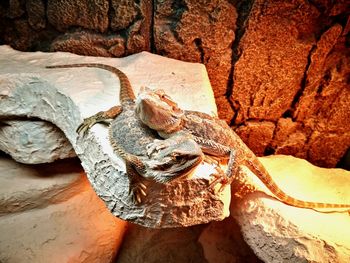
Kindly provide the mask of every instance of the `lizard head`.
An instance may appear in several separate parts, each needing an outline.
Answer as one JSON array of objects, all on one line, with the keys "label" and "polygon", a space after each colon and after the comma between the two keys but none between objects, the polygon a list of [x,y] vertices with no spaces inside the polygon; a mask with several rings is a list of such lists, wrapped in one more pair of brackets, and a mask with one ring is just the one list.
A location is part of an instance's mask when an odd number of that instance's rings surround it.
[{"label": "lizard head", "polygon": [[144,87],[142,87],[140,91],[136,100],[136,113],[139,117],[142,122],[152,129],[156,130],[161,132],[170,133],[177,130],[181,128],[181,123],[184,113],[184,111],[179,108],[176,102],[173,101],[164,91],[160,89],[154,90]]},{"label": "lizard head", "polygon": [[150,176],[156,181],[160,183],[166,183],[172,181],[176,179],[185,177],[189,175],[202,161],[204,157],[203,153],[197,143],[196,143],[191,139],[185,137],[179,141],[175,144],[172,144],[167,147],[161,149],[152,153],[149,159],[144,162],[147,168],[148,174]]}]

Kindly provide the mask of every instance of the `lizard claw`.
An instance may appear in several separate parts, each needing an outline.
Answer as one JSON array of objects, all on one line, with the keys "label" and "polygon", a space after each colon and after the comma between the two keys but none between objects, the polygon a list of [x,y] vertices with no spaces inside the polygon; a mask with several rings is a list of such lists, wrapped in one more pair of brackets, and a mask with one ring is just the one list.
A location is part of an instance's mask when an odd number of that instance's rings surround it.
[{"label": "lizard claw", "polygon": [[221,184],[220,189],[219,187],[218,193],[221,193],[224,189],[226,186],[230,184],[230,180],[229,179],[219,166],[215,168],[217,172],[217,173],[210,174],[215,178],[212,182],[209,183],[209,187],[213,189],[215,189],[215,187],[217,184]]},{"label": "lizard claw", "polygon": [[133,195],[132,196],[132,202],[135,204],[140,204],[142,201],[142,197],[148,196],[145,190],[147,189],[146,185],[140,182],[137,183],[135,183],[134,186],[131,187],[129,194]]},{"label": "lizard claw", "polygon": [[82,134],[85,136],[87,132],[91,127],[97,123],[102,122],[107,122],[106,116],[105,118],[104,116],[104,112],[98,112],[98,113],[94,115],[84,119],[83,121],[78,127],[76,131],[78,134]]},{"label": "lizard claw", "polygon": [[86,135],[87,131],[96,123],[97,123],[96,117],[95,116],[91,116],[91,117],[84,119],[83,123],[81,123],[78,127],[76,131],[79,135],[80,134]]}]

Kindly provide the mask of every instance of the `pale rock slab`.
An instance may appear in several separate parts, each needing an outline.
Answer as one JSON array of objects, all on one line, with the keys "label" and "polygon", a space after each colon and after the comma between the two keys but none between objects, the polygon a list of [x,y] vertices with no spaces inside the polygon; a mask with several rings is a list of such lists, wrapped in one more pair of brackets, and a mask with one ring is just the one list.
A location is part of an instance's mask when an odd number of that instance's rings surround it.
[{"label": "pale rock slab", "polygon": [[8,158],[0,157],[0,262],[17,263],[15,262],[42,263],[50,262],[54,263],[67,262],[111,262],[115,256],[122,241],[127,226],[126,222],[114,217],[108,210],[92,189],[78,162],[74,160],[46,165],[25,165],[17,163]]},{"label": "pale rock slab", "polygon": [[0,118],[17,117],[32,117],[51,122],[61,129],[71,144],[82,163],[92,187],[114,215],[126,220],[150,227],[167,227],[186,226],[220,220],[229,215],[230,190],[228,186],[221,194],[208,187],[209,175],[215,171],[211,165],[203,164],[196,170],[192,177],[180,182],[176,181],[165,185],[148,183],[148,196],[141,205],[132,204],[128,191],[128,179],[125,173],[125,164],[113,152],[108,140],[107,128],[102,125],[95,125],[87,137],[78,137],[75,131],[84,118],[118,104],[119,82],[112,74],[103,70],[90,68],[62,69],[44,69],[48,65],[83,63],[103,63],[118,67],[128,75],[135,92],[142,86],[157,88],[161,87],[173,97],[184,108],[211,113],[216,111],[213,95],[204,65],[177,61],[145,52],[120,59],[87,57],[64,53],[22,53],[5,46],[0,46],[0,55],[0,96],[1,100],[0,111]]},{"label": "pale rock slab", "polygon": [[[241,179],[247,180],[247,184],[253,184],[260,191],[247,194],[242,198],[237,198],[239,187],[232,186],[231,216],[235,218],[240,226],[245,240],[259,258],[266,262],[350,262],[350,217],[349,212],[323,213],[308,209],[298,208],[286,205],[275,199],[271,193],[247,169],[241,175]],[[289,156],[277,155],[260,159],[273,178],[284,191],[292,196],[303,200],[321,202],[350,204],[350,172],[340,169],[329,169],[316,167],[304,160]]]},{"label": "pale rock slab", "polygon": [[5,120],[0,122],[0,150],[1,150],[8,154],[18,162],[22,163],[33,164],[52,162],[56,160],[61,159],[76,157],[74,150],[62,131],[52,124],[48,122],[37,120],[31,120],[25,119],[23,120]]}]

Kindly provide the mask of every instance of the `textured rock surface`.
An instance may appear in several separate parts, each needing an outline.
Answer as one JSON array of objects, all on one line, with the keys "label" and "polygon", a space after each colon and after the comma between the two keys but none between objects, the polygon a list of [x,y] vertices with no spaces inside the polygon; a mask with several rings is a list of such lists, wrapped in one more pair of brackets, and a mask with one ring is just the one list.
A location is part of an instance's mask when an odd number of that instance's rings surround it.
[{"label": "textured rock surface", "polygon": [[135,225],[130,225],[127,232],[123,243],[118,253],[115,263],[126,263],[131,262],[140,263],[163,262],[175,263],[180,262],[196,262],[200,263],[205,262],[209,263],[224,262],[251,262],[249,263],[261,262],[254,254],[244,241],[237,224],[232,218],[228,218],[223,221],[202,225],[183,228],[164,229],[154,230]]},{"label": "textured rock surface", "polygon": [[8,154],[18,162],[31,164],[51,162],[60,159],[75,157],[76,155],[71,145],[62,132],[57,127],[50,123],[38,120],[25,120],[9,120],[0,122],[0,149]]},{"label": "textured rock surface", "polygon": [[[7,66],[0,68],[1,81],[0,92],[1,99],[0,116],[12,116],[35,117],[52,122],[63,131],[78,155],[94,189],[114,215],[133,222],[153,227],[168,227],[192,225],[225,218],[228,214],[228,207],[230,196],[228,186],[223,193],[216,193],[208,185],[209,174],[214,171],[212,166],[205,164],[199,166],[192,178],[179,182],[175,182],[165,185],[148,183],[148,195],[146,200],[140,205],[133,204],[128,195],[128,180],[125,171],[124,163],[114,154],[108,140],[107,128],[102,125],[95,125],[87,137],[77,137],[75,130],[84,118],[102,110],[106,110],[118,102],[118,88],[119,83],[113,75],[103,70],[87,68],[69,69],[44,69],[45,65],[90,62],[97,62],[111,64],[120,68],[128,75],[136,93],[141,85],[152,87],[162,87],[177,100],[181,102],[181,107],[209,112],[215,111],[214,99],[205,69],[202,65],[182,62],[165,58],[147,53],[140,54],[121,59],[114,59],[85,57],[64,53],[47,54],[43,53],[21,53],[4,46],[1,49],[0,64]],[[181,87],[185,94],[193,93],[193,97],[185,96],[176,92]],[[196,94],[192,90],[202,90]]]},{"label": "textured rock surface", "polygon": [[145,50],[178,59],[205,64],[213,87],[219,116],[232,125],[256,154],[286,154],[305,158],[317,165],[334,168],[350,146],[349,125],[348,121],[350,96],[348,87],[349,63],[349,48],[347,42],[350,26],[349,7],[346,1],[266,0],[244,0],[240,1],[220,0],[181,1],[169,0],[158,1],[142,0],[94,0],[73,2],[66,0],[53,1],[33,0],[24,1],[13,0],[0,2],[0,43],[7,43],[20,50],[65,51],[83,55],[120,57]]},{"label": "textured rock surface", "polygon": [[26,9],[28,16],[28,22],[31,27],[36,30],[40,30],[45,28],[46,26],[45,6],[45,3],[41,0],[27,0],[26,3]]},{"label": "textured rock surface", "polygon": [[[154,28],[154,44],[157,53],[174,58],[187,61],[201,62],[205,64],[212,84],[214,89],[215,97],[226,95],[229,76],[231,68],[232,51],[231,46],[234,40],[236,25],[237,14],[234,6],[228,1],[212,0],[214,1],[193,1],[187,0],[183,1],[169,0],[157,2],[155,7]],[[219,113],[221,108],[226,109],[230,108],[227,100],[223,100],[219,105]]]},{"label": "textured rock surface", "polygon": [[80,1],[82,0],[74,1],[74,2],[67,0],[47,0],[47,14],[48,20],[57,30],[64,31],[72,26],[80,26],[84,28],[89,29],[95,30],[101,32],[106,32],[108,25],[108,14],[109,4],[108,0]]},{"label": "textured rock surface", "polygon": [[9,263],[22,262],[77,262],[110,262],[114,258],[123,238],[127,223],[114,217],[108,210],[92,189],[82,169],[77,161],[69,161],[47,165],[38,165],[34,166],[22,165],[0,156],[0,261]]},{"label": "textured rock surface", "polygon": [[[63,50],[67,52],[75,53],[81,55],[100,56],[109,57],[114,56],[120,56],[125,54],[125,40],[121,37],[116,35],[112,36],[105,36],[99,33],[91,33],[83,31],[81,32],[68,32],[63,35],[56,38],[51,45],[50,50],[53,51],[58,51]],[[107,46],[111,48],[108,49],[104,48]]]},{"label": "textured rock surface", "polygon": [[[237,221],[241,228],[245,240],[259,258],[266,262],[350,262],[350,216],[347,212],[339,213],[322,213],[308,209],[303,209],[289,206],[277,201],[261,183],[249,172],[246,170],[241,176],[255,185],[259,191],[246,194],[241,184],[233,185],[233,199],[231,203],[231,214]],[[303,200],[350,204],[349,188],[350,182],[350,172],[340,169],[327,169],[314,166],[304,160],[288,156],[277,155],[272,157],[266,157],[260,159],[276,182],[286,193]],[[238,197],[243,195],[245,198]]]},{"label": "textured rock surface", "polygon": [[[244,169],[240,176],[257,189],[253,192],[246,194],[247,185],[242,187],[237,181],[234,187],[235,193],[231,208],[231,217],[219,222],[185,228],[154,230],[131,224],[115,262],[242,262],[272,262],[350,262],[349,215],[345,213],[322,213],[307,209],[302,209],[288,206],[276,200],[269,192],[251,173]],[[350,182],[350,173],[340,169],[325,169],[316,167],[303,160],[288,156],[278,156],[260,158],[277,182],[287,192],[297,197],[310,200],[344,203],[350,203],[350,196],[348,189]],[[246,242],[250,245],[255,254],[247,247]]]},{"label": "textured rock surface", "polygon": [[[240,53],[234,68],[233,84],[231,98],[232,104],[236,110],[235,123],[241,125],[237,131],[242,138],[248,138],[247,143],[253,151],[259,154],[268,153],[289,154],[305,158],[318,165],[329,167],[335,166],[339,160],[350,146],[350,139],[349,120],[345,116],[350,116],[350,109],[349,105],[350,93],[346,77],[349,73],[349,50],[345,45],[345,37],[348,33],[343,30],[344,25],[337,24],[338,20],[331,14],[333,4],[322,2],[315,3],[304,1],[267,1],[259,0],[254,2],[245,27],[245,32],[238,45]],[[265,130],[266,122],[273,125],[270,130],[271,136],[266,136]],[[253,142],[264,138],[264,147]],[[251,130],[253,122],[256,129]]]}]

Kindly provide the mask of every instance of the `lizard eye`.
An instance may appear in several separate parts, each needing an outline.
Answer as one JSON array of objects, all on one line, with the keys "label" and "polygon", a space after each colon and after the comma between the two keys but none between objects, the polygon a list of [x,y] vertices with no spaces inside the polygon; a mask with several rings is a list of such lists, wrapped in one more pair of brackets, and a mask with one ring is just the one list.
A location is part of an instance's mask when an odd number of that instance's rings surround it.
[{"label": "lizard eye", "polygon": [[181,160],[182,159],[180,155],[176,155],[175,158],[177,161]]},{"label": "lizard eye", "polygon": [[180,160],[181,158],[181,156],[174,152],[173,151],[172,156],[175,160]]}]

